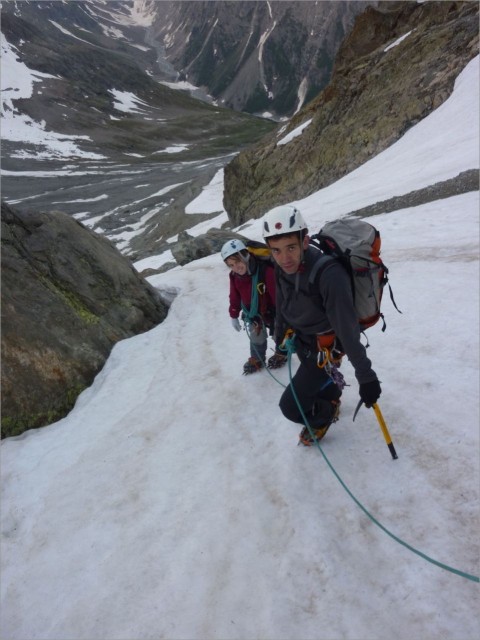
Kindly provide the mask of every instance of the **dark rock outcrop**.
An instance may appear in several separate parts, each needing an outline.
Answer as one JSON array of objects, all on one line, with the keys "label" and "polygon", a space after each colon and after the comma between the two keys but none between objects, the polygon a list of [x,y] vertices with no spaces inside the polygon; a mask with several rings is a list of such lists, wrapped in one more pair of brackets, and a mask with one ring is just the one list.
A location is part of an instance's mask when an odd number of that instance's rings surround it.
[{"label": "dark rock outcrop", "polygon": [[2,437],[21,434],[25,429],[48,424],[63,417],[72,407],[80,391],[90,384],[103,365],[114,344],[118,341],[150,329],[166,317],[167,308],[156,292],[135,270],[128,259],[122,256],[109,241],[90,231],[69,216],[61,213],[27,213],[13,210],[2,202]]},{"label": "dark rock outcrop", "polygon": [[351,212],[349,215],[360,217],[370,216],[395,211],[404,208],[415,207],[430,202],[473,191],[478,191],[480,187],[480,178],[478,168],[462,172],[454,177],[405,194],[387,199]]},{"label": "dark rock outcrop", "polygon": [[238,233],[226,230],[212,228],[207,233],[194,237],[190,236],[187,232],[182,232],[179,236],[177,243],[172,248],[172,253],[178,264],[184,265],[190,262],[207,256],[220,251],[224,243],[233,238],[245,239],[245,237]]},{"label": "dark rock outcrop", "polygon": [[[253,217],[259,217],[274,206],[304,197],[336,181],[391,145],[409,129],[443,103],[452,92],[455,79],[470,60],[478,54],[478,2],[441,1],[423,2],[381,2],[378,8],[369,7],[356,21],[353,29],[338,53],[331,82],[316,98],[292,119],[284,131],[268,135],[252,148],[242,152],[225,167],[225,183],[224,204],[232,224],[236,226]],[[285,145],[276,145],[280,138],[310,120],[310,124],[301,134]]]}]

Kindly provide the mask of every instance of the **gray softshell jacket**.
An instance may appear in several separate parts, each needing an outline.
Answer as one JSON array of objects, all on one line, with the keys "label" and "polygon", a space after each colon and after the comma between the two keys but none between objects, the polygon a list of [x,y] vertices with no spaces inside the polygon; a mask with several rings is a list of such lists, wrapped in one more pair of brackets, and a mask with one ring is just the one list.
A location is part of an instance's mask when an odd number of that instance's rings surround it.
[{"label": "gray softshell jacket", "polygon": [[[311,268],[319,256],[318,250],[310,247],[305,251],[304,260],[296,274],[285,274],[276,264],[275,268],[276,284],[276,319],[275,336],[277,344],[282,341],[286,329],[290,327],[294,330],[298,341],[305,346],[314,346],[317,334],[332,330],[339,339],[344,351],[354,368],[356,377],[360,384],[376,380],[377,376],[373,370],[364,345],[361,341],[361,334],[354,306],[349,275],[341,264],[334,260],[323,269],[319,278],[317,276],[315,286],[308,283]],[[318,296],[314,287],[318,289]]]}]

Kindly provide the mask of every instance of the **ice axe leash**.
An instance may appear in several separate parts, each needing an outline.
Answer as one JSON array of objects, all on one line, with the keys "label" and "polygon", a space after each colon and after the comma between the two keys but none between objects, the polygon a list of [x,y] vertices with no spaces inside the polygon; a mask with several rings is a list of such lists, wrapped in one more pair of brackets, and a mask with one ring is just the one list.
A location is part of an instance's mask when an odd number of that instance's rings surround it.
[{"label": "ice axe leash", "polygon": [[[381,412],[380,408],[376,402],[372,406],[386,442],[393,460],[398,459],[398,455],[397,454],[390,435],[385,421]],[[357,414],[364,401],[360,400],[355,410],[353,417],[353,422]]]}]

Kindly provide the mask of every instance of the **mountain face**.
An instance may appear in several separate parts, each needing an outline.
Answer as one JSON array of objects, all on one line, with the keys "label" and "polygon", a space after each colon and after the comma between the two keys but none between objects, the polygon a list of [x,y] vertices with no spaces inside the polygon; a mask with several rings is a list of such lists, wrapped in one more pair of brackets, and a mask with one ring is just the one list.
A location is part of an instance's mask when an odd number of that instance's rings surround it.
[{"label": "mountain face", "polygon": [[[157,53],[154,45],[146,43],[148,26],[133,11],[133,2],[88,1],[16,2],[2,2],[2,32],[23,63],[33,70],[46,74],[32,96],[14,100],[14,109],[35,121],[44,121],[46,129],[62,134],[87,136],[79,144],[82,149],[115,159],[121,159],[124,153],[157,154],[169,146],[193,142],[198,156],[207,138],[210,150],[215,153],[230,151],[271,128],[268,123],[193,99],[188,93],[172,89],[154,80],[152,75],[157,63]],[[135,95],[135,108],[128,114],[118,105],[118,93]],[[232,137],[224,136],[227,127]]]},{"label": "mountain face", "polygon": [[[237,99],[239,89],[248,97],[260,74],[275,90],[274,107],[280,115],[292,109],[286,94],[297,96],[302,83],[302,102],[309,97],[328,76],[333,51],[352,22],[352,16],[369,3],[329,2],[318,3],[280,2],[169,2],[84,0],[76,1],[7,1],[2,3],[2,34],[18,60],[36,77],[30,95],[2,83],[3,196],[8,203],[35,211],[65,211],[114,241],[120,250],[136,260],[171,248],[172,237],[213,215],[185,213],[185,208],[233,155],[275,128],[274,122],[212,104],[203,93],[186,82],[171,83],[182,75],[172,65],[188,43],[186,54],[204,60],[202,82],[208,92],[214,88],[207,79],[222,75],[222,91],[231,97],[230,105],[240,109],[246,105]],[[238,67],[243,72],[231,76],[232,88],[223,74],[228,59],[215,57],[211,73],[205,73],[204,49],[197,51],[199,36],[212,20],[222,26],[211,35],[217,51],[225,51],[237,37],[247,45]],[[34,138],[40,124],[53,141],[72,142],[65,152]],[[19,140],[14,130],[23,117],[27,136]],[[132,109],[123,108],[122,99],[132,103]],[[280,56],[283,61],[281,67],[274,61]],[[2,39],[2,60],[6,53]],[[188,73],[190,81],[197,77]]]},{"label": "mountain face", "polygon": [[[185,209],[225,166],[225,206],[233,226],[291,198],[301,198],[337,179],[389,145],[449,96],[456,76],[478,50],[478,2],[361,2],[154,2],[150,0],[8,1],[2,3],[2,196],[7,203],[37,211],[62,210],[113,241],[121,251],[136,260],[170,250],[181,232],[220,214]],[[296,110],[317,81],[304,82],[307,60],[317,60],[316,70],[329,66],[318,63],[317,34],[322,33],[326,48],[347,30],[346,22],[367,5],[339,49],[330,83],[284,125],[212,104],[183,81],[170,82],[191,72],[210,50],[202,65],[202,78],[229,96],[237,106],[238,87],[247,87],[260,73],[280,114],[280,104],[289,105],[283,86],[294,86]],[[5,83],[4,61],[11,54],[36,77],[30,93]],[[48,144],[46,137],[73,143],[62,152]],[[303,133],[284,145],[284,137],[307,125]],[[23,123],[24,137],[18,138],[18,120]],[[36,141],[40,127],[46,136]],[[205,46],[199,48],[199,33]]]},{"label": "mountain face", "polygon": [[423,3],[409,2],[383,2],[377,8],[369,7],[357,19],[352,31],[339,50],[330,84],[286,125],[235,157],[225,168],[224,204],[234,227],[253,217],[260,217],[273,206],[303,198],[337,180],[392,144],[412,126],[442,104],[452,91],[455,79],[470,60],[478,54],[478,2],[434,2]]},{"label": "mountain face", "polygon": [[[150,28],[152,16],[142,11],[141,3],[99,0],[1,2],[2,56],[2,197],[10,204],[37,212],[59,210],[75,217],[116,243],[120,250],[136,260],[169,248],[168,242],[186,228],[210,218],[211,214],[185,214],[185,206],[200,194],[203,188],[234,154],[275,127],[272,121],[233,111],[192,97],[197,92],[178,83],[173,88],[158,81],[166,66]],[[31,83],[24,83],[27,74]]]},{"label": "mountain face", "polygon": [[258,113],[267,112],[275,117],[290,116],[320,92],[328,84],[335,55],[346,34],[350,31],[355,17],[375,2],[351,1],[235,1],[174,1],[158,3],[146,0],[145,4],[155,14],[152,30],[158,40],[163,40],[165,57],[183,78],[195,85],[204,87],[219,103],[236,110]]}]

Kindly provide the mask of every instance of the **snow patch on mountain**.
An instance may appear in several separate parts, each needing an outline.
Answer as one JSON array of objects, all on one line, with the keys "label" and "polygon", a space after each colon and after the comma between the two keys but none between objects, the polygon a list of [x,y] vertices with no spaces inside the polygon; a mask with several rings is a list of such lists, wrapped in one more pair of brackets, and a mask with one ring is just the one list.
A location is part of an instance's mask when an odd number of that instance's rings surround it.
[{"label": "snow patch on mountain", "polygon": [[123,91],[113,89],[109,91],[113,96],[115,100],[114,105],[114,109],[127,113],[140,113],[144,110],[141,108],[150,106],[131,92]]},{"label": "snow patch on mountain", "polygon": [[312,122],[312,118],[311,118],[300,125],[286,135],[277,142],[277,146],[285,145],[298,136],[301,135],[305,128]]},{"label": "snow patch on mountain", "polygon": [[2,99],[1,118],[2,139],[31,145],[35,148],[26,148],[11,155],[16,158],[25,158],[30,157],[38,159],[47,158],[78,158],[99,160],[105,157],[100,154],[82,151],[74,141],[81,140],[89,140],[89,136],[79,135],[65,135],[46,130],[44,121],[38,122],[23,114],[19,113],[15,106],[15,100],[31,98],[35,89],[35,83],[40,83],[46,79],[56,79],[52,75],[32,70],[19,60],[17,50],[14,46],[10,45],[2,33],[1,38],[2,63],[1,86]]}]

